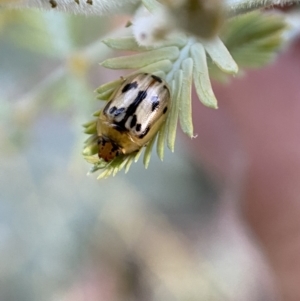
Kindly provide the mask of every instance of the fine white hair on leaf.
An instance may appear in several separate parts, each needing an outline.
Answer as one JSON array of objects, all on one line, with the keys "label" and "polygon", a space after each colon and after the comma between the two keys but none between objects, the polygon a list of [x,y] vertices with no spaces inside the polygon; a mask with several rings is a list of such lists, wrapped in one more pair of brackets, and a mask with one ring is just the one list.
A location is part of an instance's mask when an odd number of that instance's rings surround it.
[{"label": "fine white hair on leaf", "polygon": [[275,5],[282,5],[300,2],[300,0],[225,0],[225,4],[229,7],[233,9],[242,8],[259,7]]},{"label": "fine white hair on leaf", "polygon": [[97,15],[103,15],[113,13],[121,13],[132,12],[141,1],[142,0],[0,0],[1,7],[8,8],[37,8],[47,10],[51,10],[60,11],[78,14]]}]

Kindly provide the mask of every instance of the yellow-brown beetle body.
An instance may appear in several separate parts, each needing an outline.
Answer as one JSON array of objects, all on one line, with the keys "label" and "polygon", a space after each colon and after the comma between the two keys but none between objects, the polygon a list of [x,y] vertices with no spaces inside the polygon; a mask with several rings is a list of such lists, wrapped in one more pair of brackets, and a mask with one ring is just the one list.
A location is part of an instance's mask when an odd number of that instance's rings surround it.
[{"label": "yellow-brown beetle body", "polygon": [[131,76],[124,80],[121,86],[114,92],[109,101],[102,111],[97,122],[98,144],[99,147],[98,156],[108,162],[112,160],[117,156],[122,154],[126,155],[137,151],[147,143],[157,132],[166,118],[170,103],[170,92],[166,82],[157,76],[145,73],[135,75]]}]

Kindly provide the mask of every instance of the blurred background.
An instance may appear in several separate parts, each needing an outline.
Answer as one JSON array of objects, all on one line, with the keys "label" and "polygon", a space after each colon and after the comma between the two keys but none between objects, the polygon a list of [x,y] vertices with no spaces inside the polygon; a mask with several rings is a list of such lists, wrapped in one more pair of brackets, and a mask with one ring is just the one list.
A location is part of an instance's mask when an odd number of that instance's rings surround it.
[{"label": "blurred background", "polygon": [[[274,300],[270,273],[264,258],[247,227],[240,217],[237,202],[239,195],[227,194],[227,181],[208,170],[210,166],[205,161],[212,154],[196,152],[196,144],[179,136],[174,154],[167,151],[163,164],[153,154],[149,169],[145,170],[141,162],[134,164],[126,176],[122,171],[114,178],[98,181],[95,174],[86,176],[90,166],[84,160],[81,153],[85,137],[82,126],[101,105],[93,91],[100,85],[119,76],[117,72],[103,69],[98,63],[114,54],[101,43],[101,39],[119,24],[126,24],[127,19],[75,16],[59,13],[35,11],[14,11],[0,10],[0,301],[41,301],[56,300],[63,301],[104,300],[161,301]],[[201,145],[201,121],[195,131],[200,133],[197,143]],[[209,112],[197,101],[194,107]],[[208,117],[215,113],[210,111]]]}]

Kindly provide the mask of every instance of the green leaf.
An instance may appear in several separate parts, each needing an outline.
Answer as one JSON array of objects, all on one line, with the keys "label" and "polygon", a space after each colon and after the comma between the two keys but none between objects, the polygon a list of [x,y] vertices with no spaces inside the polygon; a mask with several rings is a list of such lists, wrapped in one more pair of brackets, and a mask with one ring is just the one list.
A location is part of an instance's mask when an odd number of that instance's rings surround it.
[{"label": "green leaf", "polygon": [[262,13],[263,12],[253,12],[248,14],[247,14],[231,19],[222,34],[223,41],[234,59],[240,67],[260,67],[267,63],[272,59],[282,44],[282,34],[287,26],[282,16],[278,15]]},{"label": "green leaf", "polygon": [[170,60],[166,59],[167,60],[163,60],[156,62],[155,62],[137,70],[137,71],[130,74],[145,73],[143,72],[152,73],[156,73],[158,70],[162,72],[169,72],[172,68],[172,63]]},{"label": "green leaf", "polygon": [[107,92],[109,90],[115,89],[116,87],[120,86],[120,84],[125,80],[120,77],[120,78],[114,81],[109,82],[102,85],[98,88],[96,90],[97,93],[101,94]]},{"label": "green leaf", "polygon": [[84,133],[89,134],[96,134],[97,132],[97,124],[98,123],[94,122],[92,124],[85,128]]},{"label": "green leaf", "polygon": [[135,36],[124,36],[126,37],[112,38],[108,38],[103,40],[102,42],[109,47],[113,49],[119,50],[123,50],[140,51],[140,47],[141,48],[137,43],[134,37]]},{"label": "green leaf", "polygon": [[146,149],[144,155],[143,162],[146,169],[148,168],[150,162],[152,150],[154,144],[157,136],[156,134],[148,143],[146,147]]},{"label": "green leaf", "polygon": [[183,77],[182,86],[180,96],[181,101],[180,102],[179,117],[181,128],[189,137],[193,137],[192,109],[191,90],[191,89],[193,78],[193,62],[192,58],[188,58],[183,61],[182,65]]},{"label": "green leaf", "polygon": [[171,100],[172,100],[171,107],[167,121],[167,145],[169,149],[173,152],[174,152],[175,141],[176,137],[177,124],[178,120],[179,110],[181,98],[180,98],[182,86],[183,76],[183,72],[182,70],[178,70],[175,74],[171,89],[172,93],[172,97]]},{"label": "green leaf", "polygon": [[163,60],[175,60],[179,55],[179,51],[178,47],[174,46],[169,46],[171,47],[166,47],[148,51],[129,56],[123,56],[115,58],[108,59],[101,63],[101,65],[107,68],[114,69],[130,69],[141,68],[153,63]]},{"label": "green leaf", "polygon": [[236,74],[238,71],[238,66],[232,57],[230,53],[221,40],[217,37],[210,41],[205,41],[207,42],[202,41],[203,46],[204,46],[206,51],[209,55],[214,63],[224,72],[231,74]]},{"label": "green leaf", "polygon": [[105,92],[100,93],[97,95],[97,99],[105,101],[110,99],[112,95],[115,90],[115,88],[111,88],[113,89],[106,90]]},{"label": "green leaf", "polygon": [[217,100],[212,89],[212,88],[208,72],[206,59],[204,47],[199,43],[195,43],[191,48],[191,54],[194,61],[194,66],[193,75],[195,88],[199,99],[205,106],[213,108],[217,108]]},{"label": "green leaf", "polygon": [[147,46],[142,46],[137,43],[134,37],[135,36],[131,36],[103,39],[103,43],[109,47],[116,50],[123,50],[141,52],[147,51],[164,47],[172,46],[183,47],[186,45],[187,41],[187,37],[184,35],[177,35],[174,38],[163,41],[159,45]]},{"label": "green leaf", "polygon": [[164,155],[164,147],[165,141],[166,127],[166,123],[165,121],[158,133],[157,144],[157,151],[158,157],[159,157],[161,161],[163,161]]}]

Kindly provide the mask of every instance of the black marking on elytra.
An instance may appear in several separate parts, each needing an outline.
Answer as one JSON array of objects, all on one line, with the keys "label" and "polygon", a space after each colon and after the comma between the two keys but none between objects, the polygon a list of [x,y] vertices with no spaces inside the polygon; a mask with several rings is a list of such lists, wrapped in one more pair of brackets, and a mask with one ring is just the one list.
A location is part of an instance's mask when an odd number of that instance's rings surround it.
[{"label": "black marking on elytra", "polygon": [[127,109],[126,114],[127,119],[134,114],[137,108],[140,104],[147,96],[147,92],[146,90],[144,91],[140,90],[142,91],[139,91],[137,96],[135,100],[129,105]]},{"label": "black marking on elytra", "polygon": [[91,0],[87,0],[86,3],[92,5],[93,5],[93,1]]},{"label": "black marking on elytra", "polygon": [[162,79],[159,77],[155,75],[151,75],[151,77],[160,83],[162,83]]},{"label": "black marking on elytra", "polygon": [[117,109],[117,107],[115,106],[111,107],[109,110],[109,114],[113,114]]},{"label": "black marking on elytra", "polygon": [[118,108],[120,109],[115,110],[114,115],[116,117],[123,113],[125,110],[125,109],[123,106],[122,108]]},{"label": "black marking on elytra", "polygon": [[165,89],[168,89],[166,85],[163,85],[164,90]]},{"label": "black marking on elytra", "polygon": [[149,125],[145,130],[139,137],[141,139],[145,137],[149,131],[150,129]]},{"label": "black marking on elytra", "polygon": [[123,113],[125,110],[125,108],[123,107],[118,109],[117,109],[114,114],[116,117]]},{"label": "black marking on elytra", "polygon": [[79,1],[80,0],[73,0],[79,5],[80,4]]},{"label": "black marking on elytra", "polygon": [[56,8],[57,6],[57,2],[54,0],[50,0],[49,2],[51,6],[51,8]]},{"label": "black marking on elytra", "polygon": [[112,123],[112,127],[117,131],[121,133],[126,132],[129,130],[126,128],[125,127],[122,123],[122,125],[118,125],[120,124],[116,122],[113,124]]},{"label": "black marking on elytra", "polygon": [[153,113],[154,109],[155,111],[156,109],[159,105],[159,103],[158,96],[153,96],[151,99],[152,102],[153,100],[152,105],[152,109],[151,107]]},{"label": "black marking on elytra", "polygon": [[124,86],[122,90],[122,93],[126,93],[128,91],[132,89],[136,89],[138,86],[138,84],[136,80],[135,82],[129,83]]},{"label": "black marking on elytra", "polygon": [[124,130],[126,130],[126,126],[125,125],[129,117],[134,115],[138,107],[141,103],[147,96],[147,91],[141,91],[143,90],[139,91],[137,96],[133,101],[128,107],[125,114],[124,118],[119,122],[115,122],[115,124]]},{"label": "black marking on elytra", "polygon": [[125,108],[124,107],[120,108],[118,108],[115,106],[111,107],[109,110],[109,114],[114,116],[115,117],[119,116],[121,114],[125,111]]},{"label": "black marking on elytra", "polygon": [[138,133],[141,129],[141,124],[139,123],[137,124],[136,125],[136,130]]},{"label": "black marking on elytra", "polygon": [[167,106],[166,106],[163,111],[163,115],[164,114],[167,112],[168,108]]},{"label": "black marking on elytra", "polygon": [[137,118],[136,114],[134,114],[130,123],[130,127],[132,128],[135,127],[135,126],[137,122]]}]

